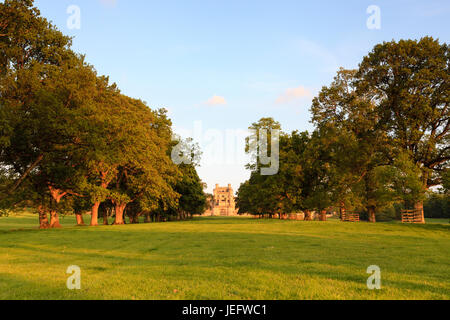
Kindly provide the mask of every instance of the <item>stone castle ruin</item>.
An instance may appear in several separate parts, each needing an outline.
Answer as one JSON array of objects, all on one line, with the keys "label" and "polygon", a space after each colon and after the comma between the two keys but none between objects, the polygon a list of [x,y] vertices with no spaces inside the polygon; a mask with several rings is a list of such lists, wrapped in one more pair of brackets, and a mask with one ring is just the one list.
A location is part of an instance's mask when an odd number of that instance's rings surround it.
[{"label": "stone castle ruin", "polygon": [[238,210],[236,207],[234,193],[230,183],[227,187],[220,187],[217,183],[213,193],[213,196],[210,200],[211,206],[210,204],[211,209],[207,210],[203,216],[237,216]]}]

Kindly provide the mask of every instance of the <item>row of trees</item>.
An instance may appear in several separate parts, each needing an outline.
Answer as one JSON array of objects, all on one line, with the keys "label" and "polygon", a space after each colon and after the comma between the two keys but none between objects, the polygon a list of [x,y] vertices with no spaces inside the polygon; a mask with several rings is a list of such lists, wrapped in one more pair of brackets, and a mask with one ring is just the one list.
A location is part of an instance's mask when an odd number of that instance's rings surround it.
[{"label": "row of trees", "polygon": [[[250,180],[242,184],[238,192],[238,204],[242,213],[263,214],[276,214],[303,211],[308,221],[312,210],[321,213],[321,219],[326,219],[325,211],[331,207],[340,208],[341,213],[349,210],[367,213],[369,221],[375,222],[377,214],[396,203],[401,203],[405,208],[421,210],[423,215],[423,202],[431,187],[444,186],[448,198],[450,152],[450,118],[449,101],[450,97],[449,46],[426,36],[419,41],[411,40],[392,41],[378,45],[363,60],[357,70],[340,70],[331,85],[323,88],[313,101],[311,109],[315,129],[313,133],[303,132],[282,133],[280,139],[280,169],[278,175],[262,176],[258,169],[264,166],[254,154],[255,161],[248,165],[252,172]],[[258,131],[280,129],[280,124],[269,117],[253,124],[250,128]]]},{"label": "row of trees", "polygon": [[442,193],[433,193],[424,201],[424,208],[427,218],[450,219],[450,198],[447,193],[447,195]]},{"label": "row of trees", "polygon": [[19,206],[32,206],[38,213],[41,228],[60,227],[58,215],[62,213],[76,213],[78,224],[84,224],[82,213],[91,210],[91,226],[97,225],[99,216],[115,215],[115,224],[125,224],[124,216],[129,216],[130,222],[136,222],[143,214],[148,222],[170,217],[186,218],[190,215],[202,213],[206,202],[202,184],[195,169],[196,164],[175,166],[170,157],[174,144],[182,142],[194,160],[199,156],[198,148],[190,141],[172,141],[172,125],[164,109],[151,110],[145,103],[122,94],[115,84],[111,84],[107,77],[98,75],[93,67],[86,62],[84,57],[71,50],[71,40],[40,15],[32,0],[5,0],[0,7],[0,204],[3,210],[15,209]]}]

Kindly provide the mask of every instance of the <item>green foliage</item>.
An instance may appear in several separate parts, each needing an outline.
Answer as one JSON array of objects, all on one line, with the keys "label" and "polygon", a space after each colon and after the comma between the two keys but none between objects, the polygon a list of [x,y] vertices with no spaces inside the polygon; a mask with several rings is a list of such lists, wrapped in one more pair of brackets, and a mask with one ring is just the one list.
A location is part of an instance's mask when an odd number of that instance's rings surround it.
[{"label": "green foliage", "polygon": [[404,154],[399,154],[393,161],[392,165],[377,167],[374,172],[374,180],[375,198],[378,199],[377,207],[381,208],[394,202],[402,201],[410,206],[416,201],[424,199],[425,194],[422,183],[420,169],[413,163],[408,155]]},{"label": "green foliage", "polygon": [[[152,110],[142,101],[125,96],[104,76],[98,76],[94,68],[86,63],[83,56],[75,54],[71,49],[71,39],[65,36],[45,19],[33,5],[32,0],[8,0],[0,4],[0,60],[2,68],[0,76],[0,186],[2,193],[0,206],[6,209],[24,203],[61,213],[73,211],[87,210],[96,203],[111,202],[117,206],[130,206],[130,211],[148,212],[158,210],[166,211],[172,208],[178,208],[180,196],[185,196],[186,202],[185,209],[199,213],[203,209],[196,201],[204,204],[202,188],[199,192],[199,181],[195,181],[196,172],[193,166],[188,175],[195,191],[182,189],[180,194],[174,188],[185,177],[170,159],[170,153],[173,146],[171,122],[165,109]],[[198,162],[200,151],[188,140],[187,144]]]},{"label": "green foliage", "polygon": [[1,75],[7,75],[17,70],[31,67],[35,63],[50,65],[59,65],[72,54],[69,48],[71,44],[70,37],[65,36],[50,23],[46,19],[41,16],[39,10],[33,6],[33,0],[5,0],[0,5],[0,59]]},{"label": "green foliage", "polygon": [[447,168],[443,173],[442,176],[442,186],[445,193],[449,194],[450,192],[450,169]]},{"label": "green foliage", "polygon": [[[376,220],[376,215],[393,217],[392,206],[399,202],[406,208],[419,208],[429,187],[439,185],[448,190],[450,156],[449,137],[450,128],[449,89],[449,48],[428,36],[418,41],[408,40],[394,41],[378,45],[363,60],[358,70],[340,70],[331,85],[323,88],[313,101],[311,111],[316,130],[310,135],[304,134],[307,138],[300,149],[292,148],[297,134],[285,135],[281,138],[280,169],[278,175],[271,177],[258,177],[256,169],[259,165],[256,153],[252,154],[252,161],[247,167],[253,172],[250,180],[241,186],[238,202],[242,211],[256,214],[271,213],[283,209],[285,214],[299,209],[320,211],[331,206],[368,213],[371,222]],[[253,129],[279,127],[277,122],[270,118],[265,118],[249,127]],[[246,150],[257,150],[248,143]]]},{"label": "green foliage", "polygon": [[425,214],[427,218],[450,219],[450,196],[447,194],[443,194],[431,193],[424,202]]},{"label": "green foliage", "polygon": [[184,164],[180,166],[180,169],[182,176],[181,180],[176,184],[175,189],[176,192],[181,195],[179,202],[178,210],[190,213],[191,215],[196,214],[196,215],[203,214],[206,209],[206,196],[203,190],[203,184],[199,177],[195,168],[193,165],[186,165]]},{"label": "green foliage", "polygon": [[[252,160],[246,167],[252,170],[250,180],[242,184],[237,193],[237,205],[241,214],[248,213],[256,215],[262,215],[267,214],[272,215],[284,213],[294,210],[300,206],[299,194],[302,190],[298,188],[300,180],[296,179],[299,173],[300,168],[297,162],[300,149],[304,147],[304,140],[308,139],[307,133],[301,134],[295,132],[291,135],[281,133],[280,138],[280,148],[279,152],[280,160],[280,166],[278,174],[266,176],[261,174],[261,165],[257,156],[259,151],[257,145],[250,145],[258,142],[247,139],[246,151],[250,154]],[[268,141],[271,140],[270,135],[271,129],[281,130],[280,124],[271,118],[263,118],[258,122],[253,124],[249,129],[258,131],[262,129],[268,130]],[[273,150],[268,148],[269,155]]]},{"label": "green foliage", "polygon": [[356,77],[361,94],[368,94],[376,101],[375,108],[378,116],[389,134],[394,137],[393,144],[396,148],[410,154],[413,160],[422,170],[422,177],[424,188],[440,184],[442,180],[440,173],[444,168],[448,168],[450,160],[450,149],[448,144],[450,132],[449,102],[450,82],[449,61],[450,57],[448,45],[430,37],[425,37],[419,40],[405,40],[386,42],[376,46],[371,53],[363,59]]},{"label": "green foliage", "polygon": [[[253,123],[248,129],[254,133],[254,135],[246,138],[245,152],[250,156],[250,163],[246,164],[246,168],[252,171],[255,171],[265,166],[265,165],[261,163],[258,155],[263,151],[260,148],[259,139],[263,131],[267,136],[268,146],[266,151],[269,156],[272,153],[270,141],[271,141],[272,133],[273,130],[281,130],[281,124],[272,118],[262,118],[257,122]],[[258,139],[255,138],[258,137]]]}]

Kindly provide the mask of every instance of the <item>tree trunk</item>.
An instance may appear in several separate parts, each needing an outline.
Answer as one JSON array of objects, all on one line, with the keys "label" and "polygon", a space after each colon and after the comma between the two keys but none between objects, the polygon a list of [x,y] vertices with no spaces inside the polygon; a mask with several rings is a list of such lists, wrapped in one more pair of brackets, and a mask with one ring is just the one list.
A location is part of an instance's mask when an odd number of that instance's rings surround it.
[{"label": "tree trunk", "polygon": [[375,208],[374,206],[370,206],[368,209],[369,222],[374,223],[376,222]]},{"label": "tree trunk", "polygon": [[343,220],[346,213],[346,211],[345,204],[342,202],[341,201],[340,208],[340,220]]},{"label": "tree trunk", "polygon": [[144,222],[146,223],[150,223],[151,222],[150,218],[150,214],[146,213],[148,214],[145,214],[145,217]]},{"label": "tree trunk", "polygon": [[[59,204],[62,198],[66,195],[67,195],[67,192],[62,192],[64,191],[55,188],[49,184],[48,187],[53,198],[57,205],[58,204]],[[60,226],[59,218],[58,214],[56,210],[52,210],[50,211],[51,217],[50,224],[50,228],[62,228],[61,224]]]},{"label": "tree trunk", "polygon": [[[415,210],[419,210],[420,212],[421,218],[420,216],[421,223],[425,224],[426,222],[424,215],[424,207],[423,200],[419,200],[414,203],[414,208]],[[423,188],[424,193],[426,193],[429,189],[428,182],[429,176],[429,172],[424,171],[423,174],[422,178]]]},{"label": "tree trunk", "polygon": [[307,221],[312,221],[312,215],[310,210],[305,210],[304,212],[305,216],[304,220]]},{"label": "tree trunk", "polygon": [[421,219],[421,223],[425,224],[426,223],[424,215],[424,209],[423,200],[421,200],[414,203],[414,209],[420,211]]},{"label": "tree trunk", "polygon": [[107,214],[106,209],[103,213],[103,225],[109,225],[108,218],[108,212]]},{"label": "tree trunk", "polygon": [[130,222],[130,224],[139,224],[139,214],[135,216],[129,216]]},{"label": "tree trunk", "polygon": [[39,217],[40,229],[48,229],[50,226],[48,219],[47,213],[44,207],[41,206],[38,208],[39,212]]},{"label": "tree trunk", "polygon": [[374,223],[376,223],[376,214],[375,216],[376,208],[376,203],[374,195],[375,193],[372,181],[371,174],[367,173],[364,177],[365,184],[366,202],[366,207],[368,211],[368,218],[369,222]]},{"label": "tree trunk", "polygon": [[51,210],[50,212],[51,216],[50,224],[50,228],[62,228],[62,227],[59,221],[59,217],[57,212],[55,210]]},{"label": "tree trunk", "polygon": [[91,221],[90,226],[98,226],[98,212],[100,204],[100,202],[98,201],[93,204],[91,212]]},{"label": "tree trunk", "polygon": [[81,214],[76,214],[76,219],[78,227],[79,226],[83,226],[85,225],[83,217],[83,216],[82,212]]},{"label": "tree trunk", "polygon": [[320,213],[319,218],[320,221],[327,221],[327,212],[326,210],[322,210]]},{"label": "tree trunk", "polygon": [[123,216],[125,208],[126,208],[126,204],[115,204],[115,213],[116,215],[114,225],[124,225],[125,223]]}]

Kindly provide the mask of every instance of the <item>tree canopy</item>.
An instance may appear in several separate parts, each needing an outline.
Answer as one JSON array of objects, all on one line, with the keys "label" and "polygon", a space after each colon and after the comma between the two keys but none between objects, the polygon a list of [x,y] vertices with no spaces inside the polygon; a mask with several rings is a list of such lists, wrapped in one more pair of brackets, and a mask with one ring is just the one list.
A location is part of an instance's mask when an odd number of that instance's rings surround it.
[{"label": "tree canopy", "polygon": [[6,0],[0,7],[0,128],[1,208],[8,209],[23,206],[33,207],[39,214],[41,228],[60,227],[58,213],[76,213],[79,225],[84,223],[81,212],[91,210],[91,226],[97,226],[100,206],[114,208],[115,224],[123,224],[125,215],[129,215],[131,223],[137,222],[140,215],[176,216],[182,213],[196,214],[201,213],[206,200],[194,165],[179,168],[171,159],[172,139],[172,124],[165,109],[152,109],[140,100],[123,95],[115,84],[109,83],[108,77],[98,75],[94,67],[88,64],[83,56],[72,51],[70,38],[64,35],[42,16],[31,0]]},{"label": "tree canopy", "polygon": [[[449,56],[448,46],[428,36],[418,40],[406,40],[386,42],[376,46],[362,61],[357,70],[340,69],[331,85],[324,86],[312,103],[311,109],[314,132],[283,134],[280,145],[280,170],[278,174],[270,177],[261,177],[256,169],[257,159],[246,167],[251,170],[251,179],[240,186],[238,202],[241,206],[241,211],[256,214],[273,214],[274,210],[282,210],[286,213],[302,210],[308,220],[310,211],[322,212],[328,208],[339,208],[341,214],[351,209],[366,214],[369,221],[375,222],[377,214],[399,202],[405,208],[413,208],[422,212],[422,221],[424,222],[423,202],[429,192],[429,187],[440,185],[448,191],[448,172],[450,163]],[[274,119],[265,118],[251,128],[277,123]]]}]

